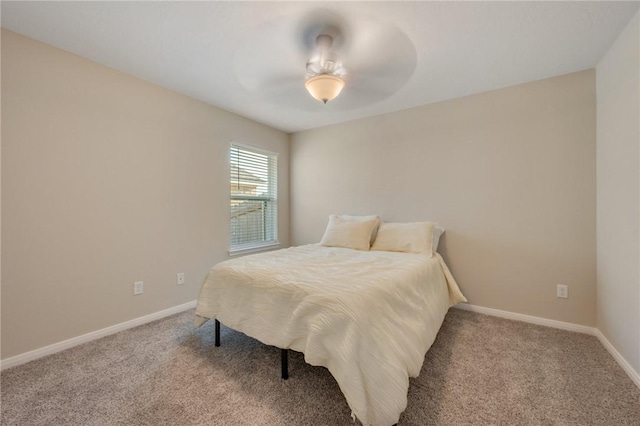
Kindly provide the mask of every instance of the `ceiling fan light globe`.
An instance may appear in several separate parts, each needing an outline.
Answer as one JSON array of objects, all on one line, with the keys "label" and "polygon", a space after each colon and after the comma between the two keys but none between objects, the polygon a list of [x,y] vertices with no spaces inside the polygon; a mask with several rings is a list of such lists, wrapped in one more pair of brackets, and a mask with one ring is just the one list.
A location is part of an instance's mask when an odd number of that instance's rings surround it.
[{"label": "ceiling fan light globe", "polygon": [[319,74],[306,80],[305,87],[312,97],[326,104],[327,102],[336,98],[344,87],[345,83],[343,79],[337,76],[326,74]]}]

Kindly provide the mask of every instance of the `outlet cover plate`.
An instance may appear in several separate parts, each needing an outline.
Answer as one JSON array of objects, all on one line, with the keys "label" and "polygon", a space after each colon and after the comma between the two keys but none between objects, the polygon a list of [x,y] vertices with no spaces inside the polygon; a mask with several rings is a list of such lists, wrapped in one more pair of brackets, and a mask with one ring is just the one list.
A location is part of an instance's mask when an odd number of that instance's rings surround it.
[{"label": "outlet cover plate", "polygon": [[143,293],[144,287],[143,289],[144,283],[141,281],[137,282],[134,282],[134,296],[137,295],[139,295]]},{"label": "outlet cover plate", "polygon": [[185,274],[183,273],[179,273],[177,274],[176,283],[178,285],[183,285],[185,282]]},{"label": "outlet cover plate", "polygon": [[568,286],[566,285],[558,284],[557,287],[557,297],[560,298],[568,298]]}]

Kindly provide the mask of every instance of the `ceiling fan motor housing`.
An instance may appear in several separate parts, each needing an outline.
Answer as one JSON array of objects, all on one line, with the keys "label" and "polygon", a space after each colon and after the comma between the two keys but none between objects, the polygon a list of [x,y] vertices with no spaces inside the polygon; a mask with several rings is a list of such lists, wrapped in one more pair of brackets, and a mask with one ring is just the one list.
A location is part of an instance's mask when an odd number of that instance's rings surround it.
[{"label": "ceiling fan motor housing", "polygon": [[333,44],[333,38],[329,35],[325,34],[317,35],[316,42],[317,50],[306,64],[307,79],[305,83],[305,87],[314,98],[325,103],[337,97],[344,87],[345,83],[341,77],[344,71],[341,62],[336,54],[330,51]]}]

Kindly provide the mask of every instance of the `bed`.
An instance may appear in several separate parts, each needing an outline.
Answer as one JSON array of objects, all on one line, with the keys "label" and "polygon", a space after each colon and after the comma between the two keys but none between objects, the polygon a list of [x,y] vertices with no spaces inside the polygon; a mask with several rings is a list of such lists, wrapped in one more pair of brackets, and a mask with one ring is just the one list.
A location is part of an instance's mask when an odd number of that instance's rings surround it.
[{"label": "bed", "polygon": [[195,325],[200,326],[211,318],[269,345],[302,352],[308,364],[326,367],[335,378],[353,414],[365,425],[389,426],[396,423],[406,407],[409,377],[418,377],[427,351],[434,341],[448,308],[457,303],[466,301],[439,253],[415,253],[359,250],[311,244],[228,260],[213,266],[203,284],[197,304]]}]

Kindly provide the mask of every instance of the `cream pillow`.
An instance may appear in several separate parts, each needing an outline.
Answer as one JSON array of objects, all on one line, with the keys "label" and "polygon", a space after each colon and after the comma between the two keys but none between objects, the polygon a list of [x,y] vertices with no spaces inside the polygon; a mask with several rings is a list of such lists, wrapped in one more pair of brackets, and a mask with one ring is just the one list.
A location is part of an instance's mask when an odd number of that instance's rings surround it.
[{"label": "cream pillow", "polygon": [[445,229],[440,227],[436,224],[434,224],[433,238],[432,251],[433,253],[437,252],[440,238],[444,233]]},{"label": "cream pillow", "polygon": [[371,235],[378,222],[377,218],[356,221],[343,219],[339,216],[335,215],[331,215],[325,232],[321,241],[321,245],[331,247],[341,247],[368,251],[370,247]]},{"label": "cream pillow", "polygon": [[432,247],[433,241],[434,224],[430,222],[415,222],[413,223],[383,223],[379,228],[378,233],[371,250],[401,252],[424,253],[431,257],[433,253]]},{"label": "cream pillow", "polygon": [[343,215],[338,216],[342,219],[350,221],[365,221],[373,219],[377,221],[372,231],[370,241],[371,246],[376,238],[378,228],[382,223],[382,219],[375,215],[361,216]]}]

